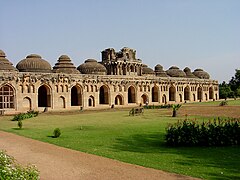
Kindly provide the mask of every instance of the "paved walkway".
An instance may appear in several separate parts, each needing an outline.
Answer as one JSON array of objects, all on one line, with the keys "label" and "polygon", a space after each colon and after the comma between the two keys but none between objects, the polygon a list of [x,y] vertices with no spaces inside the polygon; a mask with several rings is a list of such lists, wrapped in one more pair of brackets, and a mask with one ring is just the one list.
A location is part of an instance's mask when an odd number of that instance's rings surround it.
[{"label": "paved walkway", "polygon": [[146,179],[152,180],[156,179],[161,180],[186,179],[195,179],[193,178],[169,173],[162,171],[129,164],[110,159],[88,154],[60,147],[50,144],[27,138],[9,133],[0,131],[0,149],[6,150],[8,154],[12,156],[20,163],[24,165],[29,164],[35,164],[40,172],[41,179],[46,180],[81,180],[87,180],[91,179],[98,180],[116,180],[121,179],[128,180],[126,179],[148,180]]}]

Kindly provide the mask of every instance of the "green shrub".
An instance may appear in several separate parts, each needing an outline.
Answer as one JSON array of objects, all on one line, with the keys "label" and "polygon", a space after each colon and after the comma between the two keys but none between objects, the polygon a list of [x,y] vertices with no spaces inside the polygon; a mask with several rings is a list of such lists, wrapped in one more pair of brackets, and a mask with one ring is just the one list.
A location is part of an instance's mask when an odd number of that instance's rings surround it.
[{"label": "green shrub", "polygon": [[56,138],[60,137],[61,133],[60,129],[59,128],[55,128],[53,132],[53,137]]},{"label": "green shrub", "polygon": [[22,129],[23,124],[21,120],[19,120],[17,124],[20,130],[21,129]]},{"label": "green shrub", "polygon": [[17,121],[26,119],[38,116],[39,112],[37,111],[36,111],[31,110],[31,111],[26,112],[28,113],[20,113],[14,116],[15,117],[11,120],[13,121]]},{"label": "green shrub", "polygon": [[165,104],[167,105],[147,105],[143,106],[145,110],[146,109],[159,109],[166,108],[170,108],[173,106],[169,104]]},{"label": "green shrub", "polygon": [[219,105],[219,106],[223,106],[228,105],[228,102],[226,101],[221,101]]},{"label": "green shrub", "polygon": [[31,166],[23,167],[15,163],[15,162],[14,158],[6,154],[6,152],[2,150],[0,150],[0,179],[3,180],[13,180],[17,179],[36,180],[40,179],[39,176],[39,172],[36,168],[35,166]]},{"label": "green shrub", "polygon": [[171,146],[223,146],[236,145],[240,145],[240,119],[223,119],[219,118],[211,121],[199,123],[195,120],[189,120],[179,121],[175,124],[171,124],[166,128],[166,132],[165,139],[167,144]]}]

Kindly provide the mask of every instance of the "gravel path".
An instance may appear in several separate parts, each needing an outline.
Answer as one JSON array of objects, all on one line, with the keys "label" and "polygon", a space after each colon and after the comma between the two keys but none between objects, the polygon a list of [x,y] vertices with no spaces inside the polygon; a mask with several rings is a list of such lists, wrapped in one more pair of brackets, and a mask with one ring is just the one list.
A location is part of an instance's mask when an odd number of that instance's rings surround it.
[{"label": "gravel path", "polygon": [[79,180],[77,179],[86,180],[90,179],[99,180],[97,179],[106,180],[130,179],[145,180],[149,179],[153,180],[156,179],[160,180],[187,179],[195,179],[193,178],[184,176],[165,172],[160,170],[157,170],[129,164],[110,159],[84,153],[76,151],[31,139],[9,133],[0,131],[0,149],[6,150],[8,154],[14,157],[19,163],[24,165],[29,164],[35,164],[40,172],[41,179],[46,180],[62,180],[60,179],[69,180]]}]

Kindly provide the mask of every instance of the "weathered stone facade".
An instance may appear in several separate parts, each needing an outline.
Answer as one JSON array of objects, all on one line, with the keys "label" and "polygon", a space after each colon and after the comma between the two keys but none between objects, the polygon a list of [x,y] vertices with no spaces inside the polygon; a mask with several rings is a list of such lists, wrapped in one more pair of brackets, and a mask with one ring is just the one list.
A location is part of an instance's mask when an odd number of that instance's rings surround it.
[{"label": "weathered stone facade", "polygon": [[187,66],[183,71],[174,65],[165,72],[160,64],[155,66],[155,71],[143,64],[141,60],[136,58],[136,51],[129,48],[123,48],[120,52],[116,52],[111,48],[102,51],[102,61],[98,63],[96,60],[90,59],[87,60],[77,68],[71,63],[71,59],[65,55],[60,56],[58,61],[52,69],[49,63],[38,55],[32,54],[28,56],[17,64],[16,68],[12,66],[11,62],[7,60],[4,52],[0,50],[0,111],[7,114],[12,113],[24,112],[30,110],[34,110],[43,111],[47,106],[49,110],[69,110],[80,109],[122,107],[143,105],[147,103],[150,105],[204,101],[212,101],[218,99],[218,81],[209,79],[209,74],[200,69],[196,69],[193,73]]}]

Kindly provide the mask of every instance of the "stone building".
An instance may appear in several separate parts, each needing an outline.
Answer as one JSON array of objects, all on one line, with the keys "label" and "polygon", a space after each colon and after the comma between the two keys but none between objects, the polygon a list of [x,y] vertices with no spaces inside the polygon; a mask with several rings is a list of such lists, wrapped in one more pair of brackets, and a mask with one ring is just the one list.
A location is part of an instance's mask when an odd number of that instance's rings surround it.
[{"label": "stone building", "polygon": [[29,55],[18,63],[15,68],[7,58],[4,52],[0,50],[0,112],[5,114],[24,112],[30,110],[34,110],[43,111],[46,107],[50,110],[67,110],[97,108],[123,107],[144,105],[147,101],[149,105],[154,105],[203,101],[212,101],[218,99],[218,82],[215,80],[211,80],[209,74],[201,69],[197,69],[192,72],[187,66],[183,71],[175,66],[170,67],[166,72],[160,64],[156,65],[154,70],[142,63],[142,60],[136,58],[136,51],[129,48],[123,48],[118,52],[111,48],[102,51],[102,62],[92,59],[88,59],[76,68],[67,55],[61,55],[53,68],[51,66],[48,61],[44,60],[40,55],[34,54]]}]

